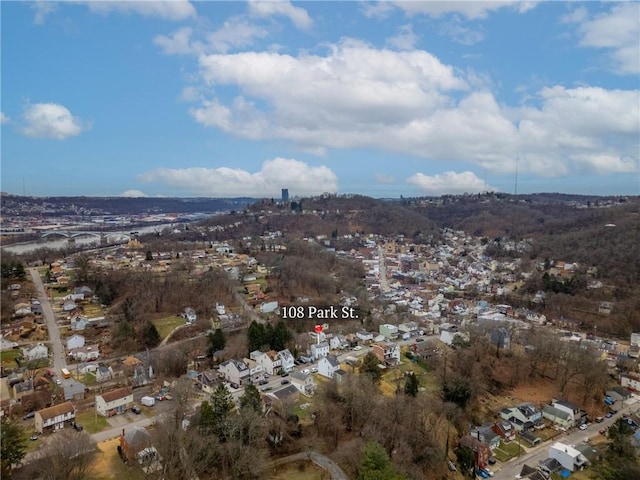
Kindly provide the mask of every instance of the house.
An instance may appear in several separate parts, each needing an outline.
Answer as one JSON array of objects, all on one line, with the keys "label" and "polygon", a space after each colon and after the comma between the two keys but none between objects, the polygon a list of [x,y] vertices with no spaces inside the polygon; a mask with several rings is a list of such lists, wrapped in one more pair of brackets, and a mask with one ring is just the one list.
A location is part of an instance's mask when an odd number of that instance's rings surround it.
[{"label": "house", "polygon": [[186,323],[188,324],[192,324],[196,322],[197,318],[197,317],[196,313],[194,309],[190,307],[186,307],[188,308],[185,308],[183,313],[182,316],[186,319]]},{"label": "house", "polygon": [[283,350],[278,352],[278,357],[280,358],[282,370],[287,373],[292,371],[294,369],[295,361],[294,357],[288,349]]},{"label": "house", "polygon": [[545,405],[542,410],[543,417],[551,422],[555,425],[557,425],[563,428],[568,429],[574,426],[573,419],[570,413],[555,407],[551,405]]},{"label": "house", "polygon": [[65,422],[75,420],[75,408],[71,402],[67,402],[40,410],[35,413],[35,430],[40,434],[46,431],[56,431],[65,427],[64,426]]},{"label": "house", "polygon": [[495,422],[492,427],[494,432],[498,434],[504,441],[509,442],[514,440],[516,435],[515,434],[515,430],[510,422],[506,420],[502,420],[504,421]]},{"label": "house", "polygon": [[584,468],[588,462],[586,458],[582,453],[572,446],[557,442],[549,448],[549,457],[558,461],[563,467],[571,472]]},{"label": "house", "polygon": [[329,344],[326,342],[319,342],[321,343],[312,344],[310,348],[311,352],[311,356],[312,362],[316,362],[321,358],[326,357],[329,353]]},{"label": "house", "polygon": [[[147,368],[144,364],[140,364],[133,367],[133,371],[129,379],[131,384],[134,388],[137,387],[146,385],[150,383],[153,377],[153,370],[151,366]],[[114,370],[114,376],[118,373]]]},{"label": "house", "polygon": [[571,402],[560,400],[553,399],[552,402],[552,406],[555,408],[568,413],[571,420],[571,427],[576,426],[581,424],[586,421],[586,412],[584,412],[575,404]]},{"label": "house", "polygon": [[32,361],[42,359],[48,359],[48,347],[40,342],[39,344],[33,345],[22,349],[24,359],[28,361]]},{"label": "house", "polygon": [[329,355],[321,358],[318,362],[318,373],[328,378],[333,378],[336,371],[340,368],[340,364],[337,358],[333,355]]},{"label": "house", "polygon": [[329,345],[331,350],[337,350],[335,349],[343,350],[349,347],[349,343],[343,335],[333,335],[329,340]]},{"label": "house", "polygon": [[99,364],[94,373],[96,378],[96,382],[101,383],[109,380],[113,378],[114,374],[113,370],[111,367],[104,364]]},{"label": "house", "polygon": [[474,452],[475,462],[476,465],[487,465],[489,459],[491,455],[491,451],[488,446],[477,439],[470,435],[465,435],[459,440],[459,444],[466,447],[470,448]]},{"label": "house", "polygon": [[65,383],[64,388],[64,396],[65,400],[80,400],[84,399],[87,388],[86,389],[85,385],[75,380],[72,380]]},{"label": "house", "polygon": [[77,334],[75,334],[70,337],[67,340],[66,344],[66,348],[68,351],[82,347],[85,345],[85,340],[84,336]]},{"label": "house", "polygon": [[640,374],[629,372],[621,375],[620,380],[622,386],[635,391],[640,391]]},{"label": "house", "polygon": [[392,343],[380,343],[382,342],[372,344],[372,350],[373,354],[377,357],[380,362],[386,365],[396,365],[400,363],[400,349],[398,344]]},{"label": "house", "polygon": [[393,339],[397,338],[398,334],[398,330],[397,326],[390,324],[381,324],[379,327],[379,333],[388,339]]},{"label": "house", "polygon": [[77,304],[72,300],[65,300],[63,303],[62,308],[64,312],[70,312],[76,309],[77,308]]},{"label": "house", "polygon": [[93,293],[91,288],[87,286],[81,286],[79,287],[75,287],[73,290],[73,294],[76,295],[82,295],[81,299],[87,298],[92,296],[92,292]]},{"label": "house", "polygon": [[374,339],[374,334],[370,332],[364,331],[360,331],[356,333],[356,338],[362,342],[370,342]]},{"label": "house", "polygon": [[291,385],[295,386],[302,395],[309,396],[313,395],[314,388],[314,384],[312,376],[298,371],[294,371],[291,376]]},{"label": "house", "polygon": [[96,412],[102,416],[107,417],[123,413],[130,408],[133,403],[133,393],[128,387],[122,387],[100,395],[96,395],[95,400]]},{"label": "house", "polygon": [[249,358],[243,358],[243,362],[248,366],[249,370],[249,377],[251,383],[257,382],[265,378],[264,374],[265,370],[263,366],[255,361]]},{"label": "house", "polygon": [[0,351],[4,351],[11,350],[18,347],[19,345],[18,343],[8,340],[6,340],[2,337],[0,337]]},{"label": "house", "polygon": [[514,407],[504,408],[500,413],[501,418],[505,420],[509,420],[517,431],[528,430],[540,425],[543,425],[542,418],[542,412],[535,407],[532,403],[524,403]]},{"label": "house", "polygon": [[267,414],[272,411],[277,414],[283,416],[287,415],[289,412],[291,407],[298,401],[300,393],[297,387],[291,384],[274,392],[269,393],[262,398],[265,405],[265,411]]},{"label": "house", "polygon": [[231,359],[221,364],[218,369],[219,373],[223,375],[228,382],[239,385],[249,380],[250,371],[248,366],[241,360]]},{"label": "house", "polygon": [[479,426],[471,430],[470,435],[478,440],[485,445],[487,445],[492,451],[500,445],[501,436],[493,431],[493,424],[484,424],[486,425]]},{"label": "house", "polygon": [[68,351],[68,356],[75,360],[77,362],[87,362],[94,361],[98,359],[100,355],[98,343],[92,345],[87,345],[73,349]]},{"label": "house", "polygon": [[271,351],[265,352],[255,351],[250,353],[250,358],[254,360],[263,367],[266,372],[270,375],[276,375],[280,373],[281,367],[281,360],[275,351]]},{"label": "house", "polygon": [[196,388],[207,394],[211,395],[215,390],[217,386],[216,380],[218,377],[217,373],[213,370],[209,370],[202,372],[198,373],[196,380]]},{"label": "house", "polygon": [[88,319],[85,317],[79,316],[75,315],[77,316],[72,317],[70,323],[70,329],[73,331],[81,331],[85,330],[88,325]]},{"label": "house", "polygon": [[135,426],[126,431],[123,428],[120,438],[120,443],[118,447],[118,450],[121,455],[129,461],[135,461],[136,455],[147,448],[151,448],[151,442],[152,438],[148,431],[141,427]]}]

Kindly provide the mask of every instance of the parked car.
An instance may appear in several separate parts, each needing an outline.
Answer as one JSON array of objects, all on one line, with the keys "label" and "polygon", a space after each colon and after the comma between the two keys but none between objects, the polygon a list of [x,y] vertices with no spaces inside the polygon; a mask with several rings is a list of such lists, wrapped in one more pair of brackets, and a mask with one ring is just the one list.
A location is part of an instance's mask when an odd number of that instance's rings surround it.
[{"label": "parked car", "polygon": [[614,415],[618,413],[618,410],[611,408],[610,411],[611,414]]},{"label": "parked car", "polygon": [[610,418],[614,415],[610,412],[607,412],[605,416],[606,418]]},{"label": "parked car", "polygon": [[317,367],[313,367],[312,369],[311,367],[311,371],[312,373],[316,373],[318,372],[318,368]]},{"label": "parked car", "polygon": [[414,341],[419,342],[423,342],[426,340],[423,338],[419,337]]},{"label": "parked car", "polygon": [[30,412],[23,416],[23,420],[27,420],[35,417],[35,412]]},{"label": "parked car", "polygon": [[237,389],[239,388],[239,385],[237,383],[233,382],[231,382],[230,385],[232,388]]},{"label": "parked car", "polygon": [[81,431],[83,430],[83,426],[81,424],[74,422],[73,424],[73,428],[77,431]]},{"label": "parked car", "polygon": [[58,379],[60,378],[56,379],[56,385],[61,385],[62,383],[60,379]]},{"label": "parked car", "polygon": [[135,406],[131,408],[131,411],[135,414],[141,414],[141,409],[137,406]]},{"label": "parked car", "polygon": [[268,386],[264,386],[266,387],[262,387],[261,390],[262,392],[266,392],[272,390],[272,387]]},{"label": "parked car", "polygon": [[588,427],[588,425],[586,424],[581,424],[579,427],[579,429],[583,431],[587,429]]},{"label": "parked car", "polygon": [[489,477],[493,477],[494,476],[494,472],[489,468],[488,467],[484,467],[480,470],[483,470]]},{"label": "parked car", "polygon": [[595,422],[598,423],[599,423],[603,422],[604,418],[601,416],[599,416],[595,418]]},{"label": "parked car", "polygon": [[599,434],[604,435],[606,434],[606,428],[602,428],[599,430]]},{"label": "parked car", "polygon": [[288,384],[290,383],[288,379],[283,379],[282,381],[281,379],[281,384],[284,385]]},{"label": "parked car", "polygon": [[362,346],[358,345],[359,346],[355,346],[353,349],[354,351],[358,351],[362,350]]},{"label": "parked car", "polygon": [[476,472],[478,476],[479,476],[483,478],[488,478],[489,476],[486,472],[481,469],[478,469]]},{"label": "parked car", "polygon": [[258,382],[260,386],[261,385],[265,385],[269,382],[268,381],[264,379],[262,380],[261,380]]},{"label": "parked car", "polygon": [[311,373],[310,369],[303,369],[302,372],[303,374],[307,374]]}]

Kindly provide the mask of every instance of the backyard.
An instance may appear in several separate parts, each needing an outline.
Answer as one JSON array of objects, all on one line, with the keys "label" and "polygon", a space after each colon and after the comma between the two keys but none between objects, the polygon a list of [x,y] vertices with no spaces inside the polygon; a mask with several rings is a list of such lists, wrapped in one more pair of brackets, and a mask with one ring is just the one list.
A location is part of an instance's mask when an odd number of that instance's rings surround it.
[{"label": "backyard", "polygon": [[86,431],[90,434],[97,433],[110,426],[109,425],[106,418],[100,415],[96,415],[95,411],[89,411],[76,415],[76,422],[82,425],[85,431]]}]

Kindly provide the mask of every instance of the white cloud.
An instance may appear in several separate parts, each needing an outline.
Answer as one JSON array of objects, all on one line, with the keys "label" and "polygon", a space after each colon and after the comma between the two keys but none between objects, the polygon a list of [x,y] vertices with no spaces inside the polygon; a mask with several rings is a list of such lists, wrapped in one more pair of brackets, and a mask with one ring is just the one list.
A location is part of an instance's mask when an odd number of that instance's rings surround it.
[{"label": "white cloud", "polygon": [[640,5],[636,2],[622,2],[614,5],[610,11],[596,15],[592,18],[588,19],[584,10],[577,9],[569,15],[562,18],[561,21],[571,21],[579,23],[578,32],[580,36],[579,46],[608,49],[612,62],[617,73],[622,74],[638,74],[640,70]]},{"label": "white cloud", "polygon": [[262,1],[250,0],[249,5],[249,13],[254,16],[261,17],[268,17],[276,15],[281,15],[289,18],[296,27],[300,29],[308,29],[313,25],[313,21],[306,10],[302,8],[293,6],[291,2],[282,0],[274,1]]},{"label": "white cloud", "polygon": [[375,177],[375,181],[380,184],[392,184],[396,183],[396,177],[391,175],[381,174],[376,174]]},{"label": "white cloud", "polygon": [[398,1],[390,2],[401,9],[408,15],[424,14],[433,17],[440,17],[449,14],[459,14],[469,19],[479,19],[486,18],[490,12],[506,8],[514,10],[519,13],[523,13],[535,7],[537,2],[524,2],[519,0],[509,1],[490,1],[485,0],[481,1]]},{"label": "white cloud", "polygon": [[27,105],[22,117],[23,123],[22,133],[27,136],[39,138],[52,138],[60,140],[73,136],[79,135],[83,131],[91,127],[78,118],[73,116],[69,110],[62,105],[53,103],[36,103]]},{"label": "white cloud", "polygon": [[413,28],[411,24],[407,24],[399,27],[399,31],[397,35],[388,39],[386,43],[390,46],[395,48],[399,50],[409,50],[413,49],[416,43],[420,37],[413,32]]},{"label": "white cloud", "polygon": [[[470,162],[492,173],[511,174],[515,169],[515,159],[520,157],[520,172],[551,176],[565,175],[572,170],[600,171],[603,159],[618,159],[611,171],[637,170],[640,97],[638,90],[611,90],[587,86],[572,88],[557,86],[545,87],[531,93],[530,102],[518,107],[499,104],[490,90],[491,82],[472,71],[462,72],[442,63],[426,51],[414,50],[401,52],[376,48],[347,38],[337,45],[329,45],[325,56],[301,53],[297,56],[268,52],[246,52],[229,55],[203,55],[199,57],[202,85],[190,92],[190,98],[200,98],[189,112],[198,123],[241,137],[256,140],[287,140],[301,150],[322,155],[330,148],[372,148],[445,162]],[[216,88],[235,87],[239,92],[231,102],[215,96]]]},{"label": "white cloud", "polygon": [[463,25],[458,16],[454,16],[451,20],[444,20],[439,26],[439,33],[450,37],[454,41],[463,45],[473,45],[480,42],[484,39],[484,34],[480,27],[473,28],[467,27]]},{"label": "white cloud", "polygon": [[2,112],[0,112],[0,124],[5,124],[10,122],[12,120]]},{"label": "white cloud", "polygon": [[266,28],[253,24],[241,17],[232,17],[224,22],[223,26],[219,29],[207,35],[208,44],[212,49],[212,51],[225,53],[232,48],[240,48],[249,46],[253,44],[256,38],[265,38],[270,34]]},{"label": "white cloud", "polygon": [[139,14],[146,17],[157,17],[162,19],[175,21],[188,19],[197,15],[196,9],[189,0],[137,0],[132,1],[110,0],[101,0],[99,1],[88,1],[82,2],[93,12],[103,14],[107,14],[113,12],[128,14],[132,13]]},{"label": "white cloud", "polygon": [[313,167],[303,162],[292,159],[276,158],[264,162],[260,171],[253,173],[240,169],[234,169],[225,167],[213,168],[194,168],[176,169],[160,168],[141,174],[138,179],[147,182],[156,182],[190,191],[193,195],[210,196],[270,196],[279,195],[282,188],[286,188],[298,195],[315,195],[327,192],[333,193],[337,192],[338,184],[336,175],[326,166]]},{"label": "white cloud", "polygon": [[147,197],[149,196],[139,190],[129,190],[122,192],[120,196],[123,197],[134,198]]},{"label": "white cloud", "polygon": [[406,179],[407,183],[417,186],[424,193],[430,195],[477,193],[496,190],[495,188],[487,185],[486,182],[476,176],[474,172],[468,171],[457,173],[453,171],[444,172],[446,173],[429,176],[422,173],[417,173]]},{"label": "white cloud", "polygon": [[202,44],[199,42],[191,42],[192,30],[190,27],[184,27],[173,32],[170,36],[158,35],[153,39],[153,43],[161,48],[165,54],[172,55],[178,55],[195,54],[202,51]]},{"label": "white cloud", "polygon": [[31,9],[35,10],[34,23],[38,25],[44,24],[46,16],[56,10],[57,6],[57,2],[51,1],[46,0],[44,1],[37,1],[31,4]]}]

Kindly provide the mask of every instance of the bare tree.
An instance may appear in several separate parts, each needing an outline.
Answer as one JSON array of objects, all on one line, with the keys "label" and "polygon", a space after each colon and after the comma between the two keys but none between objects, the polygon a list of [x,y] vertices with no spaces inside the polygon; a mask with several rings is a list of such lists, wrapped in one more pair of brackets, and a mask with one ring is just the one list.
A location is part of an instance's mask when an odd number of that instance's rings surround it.
[{"label": "bare tree", "polygon": [[44,480],[87,480],[93,478],[92,467],[95,450],[95,445],[87,433],[70,430],[64,430],[57,433],[48,447],[40,451],[38,458],[34,464],[37,474],[37,478]]}]

